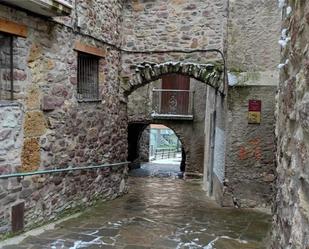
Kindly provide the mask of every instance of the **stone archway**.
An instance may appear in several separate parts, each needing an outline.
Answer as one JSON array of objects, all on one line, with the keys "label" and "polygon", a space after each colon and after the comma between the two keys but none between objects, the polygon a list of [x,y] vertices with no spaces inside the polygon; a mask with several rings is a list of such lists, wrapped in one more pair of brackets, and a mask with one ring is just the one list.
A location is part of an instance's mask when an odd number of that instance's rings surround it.
[{"label": "stone archway", "polygon": [[195,92],[193,103],[194,108],[193,112],[192,119],[157,118],[153,118],[152,113],[152,107],[147,105],[151,101],[152,95],[150,94],[135,96],[136,102],[143,100],[142,104],[131,102],[131,106],[133,111],[128,117],[129,124],[136,123],[160,123],[172,129],[182,141],[185,150],[186,158],[186,175],[194,177],[201,177],[203,174],[203,167],[205,146],[204,131],[207,125],[205,124],[207,87],[212,89],[214,96],[225,98],[227,89],[226,88],[223,76],[223,65],[212,63],[206,64],[186,63],[176,62],[168,62],[160,64],[148,63],[143,63],[130,68],[136,70],[128,77],[123,79],[122,86],[123,94],[125,100],[129,105],[130,101],[129,98],[141,90],[139,94],[143,94],[143,91],[151,91],[148,87],[151,83],[162,79],[162,75],[175,74],[181,74],[194,79],[198,91]]},{"label": "stone archway", "polygon": [[225,83],[222,79],[223,71],[222,65],[209,63],[209,64],[184,63],[180,62],[167,62],[159,64],[153,63],[144,63],[131,67],[135,68],[135,72],[132,76],[130,80],[123,86],[124,90],[124,95],[127,96],[129,95],[138,88],[156,80],[160,79],[163,75],[167,74],[176,73],[186,75],[199,81],[205,83],[209,85],[223,94],[226,94],[226,90]]},{"label": "stone archway", "polygon": [[151,124],[161,124],[172,130],[175,134],[181,143],[182,147],[182,159],[180,167],[181,171],[185,172],[189,157],[189,151],[187,137],[186,138],[181,130],[181,129],[172,123],[163,121],[157,122],[149,120],[141,123],[140,122],[134,123],[129,123],[128,130],[128,161],[130,161],[131,162],[130,167],[131,169],[138,168],[140,163],[135,160],[139,158],[139,153],[138,149],[141,136],[144,130]]}]

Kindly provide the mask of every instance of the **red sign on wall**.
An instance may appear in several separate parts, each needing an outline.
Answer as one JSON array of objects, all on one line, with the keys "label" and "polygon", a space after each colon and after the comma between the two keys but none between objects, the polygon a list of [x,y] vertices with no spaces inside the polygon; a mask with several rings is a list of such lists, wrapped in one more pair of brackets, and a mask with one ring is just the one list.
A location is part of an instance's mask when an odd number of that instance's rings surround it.
[{"label": "red sign on wall", "polygon": [[257,112],[261,112],[261,107],[262,105],[261,100],[249,100],[249,113],[250,111]]},{"label": "red sign on wall", "polygon": [[248,123],[251,124],[260,124],[261,122],[261,112],[262,102],[259,100],[249,100],[248,111]]}]

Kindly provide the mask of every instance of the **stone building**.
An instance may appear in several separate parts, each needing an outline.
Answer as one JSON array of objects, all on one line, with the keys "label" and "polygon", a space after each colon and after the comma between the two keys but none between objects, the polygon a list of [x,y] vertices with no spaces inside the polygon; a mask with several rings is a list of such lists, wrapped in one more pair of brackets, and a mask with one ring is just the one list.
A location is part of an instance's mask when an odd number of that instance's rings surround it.
[{"label": "stone building", "polygon": [[[274,162],[275,158],[274,111],[275,101],[274,97],[277,89],[278,79],[278,71],[277,67],[280,56],[278,42],[278,34],[280,34],[280,12],[276,1],[229,1],[228,35],[227,42],[227,62],[230,75],[229,84],[235,86],[229,88],[228,99],[227,135],[226,142],[227,158],[225,166],[226,190],[226,196],[231,195],[239,206],[255,206],[259,203],[271,203],[273,196],[275,173]],[[247,122],[248,101],[255,100],[261,100],[261,124],[252,124]]]},{"label": "stone building", "polygon": [[[120,52],[107,46],[107,41],[117,46],[121,43],[120,28],[121,14],[123,6],[121,1],[109,1],[104,4],[100,1],[79,1],[75,4],[68,1],[49,1],[0,1],[1,59],[1,93],[9,93],[1,95],[0,112],[1,127],[0,144],[0,171],[2,175],[20,172],[30,172],[98,165],[109,163],[125,162],[127,153],[126,132],[127,127],[126,108],[119,93],[118,69],[120,57]],[[98,169],[73,171],[51,174],[42,174],[31,176],[0,179],[0,233],[19,230],[23,227],[27,228],[54,218],[63,212],[93,203],[97,199],[111,199],[126,192],[126,165]],[[13,60],[12,69],[4,65],[7,60],[10,55]],[[7,82],[12,80],[13,87]]]},{"label": "stone building", "polygon": [[277,192],[274,210],[275,214],[274,221],[273,241],[272,248],[289,248],[304,249],[309,248],[309,141],[309,52],[308,48],[309,40],[309,1],[284,1],[282,4],[282,32],[281,42],[282,46],[280,68],[280,80],[279,91],[277,97],[276,117],[277,121],[276,127],[277,143]]},{"label": "stone building", "polygon": [[[274,159],[274,119],[275,97],[278,80],[278,71],[277,67],[280,55],[277,40],[280,29],[280,13],[276,1],[261,2],[251,1],[219,1],[213,2],[193,1],[189,4],[185,1],[157,1],[151,3],[144,1],[128,1],[124,9],[123,22],[124,48],[145,51],[210,49],[217,49],[224,52],[230,83],[226,98],[221,96],[213,87],[202,79],[198,79],[185,69],[176,70],[174,64],[180,61],[184,63],[222,65],[222,59],[217,52],[198,52],[190,54],[172,52],[164,54],[160,53],[122,54],[122,77],[128,81],[132,80],[135,70],[142,71],[148,68],[151,76],[142,83],[140,79],[134,80],[141,83],[131,83],[133,90],[128,89],[128,120],[134,134],[141,132],[150,122],[163,124],[174,130],[182,142],[186,155],[186,177],[202,176],[204,180],[204,188],[223,206],[238,206],[245,207],[266,206],[272,202],[275,176]],[[177,70],[191,77],[191,89],[194,93],[193,104],[193,121],[171,119],[152,119],[155,89],[162,89],[162,79],[157,74],[156,68],[166,65],[171,72]],[[258,100],[262,101],[261,124],[248,124],[248,100]],[[134,138],[128,145],[134,148],[138,141]],[[136,67],[128,67],[136,62],[140,64]],[[215,148],[211,148],[211,142]]]},{"label": "stone building", "polygon": [[[0,171],[2,175],[49,170],[88,167],[88,170],[74,170],[58,173],[0,179],[0,233],[11,231],[23,226],[27,228],[44,221],[55,218],[64,211],[91,204],[96,200],[114,198],[126,192],[126,161],[136,159],[139,139],[144,129],[151,123],[163,124],[174,130],[184,147],[186,168],[185,177],[203,177],[204,188],[221,206],[269,207],[274,193],[273,186],[275,178],[274,151],[274,121],[275,95],[278,73],[279,50],[277,46],[277,37],[280,32],[280,15],[276,1],[264,1],[244,0],[240,1],[182,0],[134,0],[130,1],[116,0],[64,1],[30,0],[26,3],[18,1],[0,1],[0,14],[1,101],[0,108]],[[100,168],[100,164],[125,163],[120,165]],[[25,222],[19,227],[16,223],[22,216]],[[177,109],[181,101],[182,107]]]}]

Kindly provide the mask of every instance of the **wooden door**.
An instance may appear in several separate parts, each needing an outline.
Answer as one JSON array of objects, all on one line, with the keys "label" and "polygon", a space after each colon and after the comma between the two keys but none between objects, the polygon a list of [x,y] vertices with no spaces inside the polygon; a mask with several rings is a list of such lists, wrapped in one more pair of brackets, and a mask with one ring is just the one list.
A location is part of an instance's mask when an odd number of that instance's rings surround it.
[{"label": "wooden door", "polygon": [[169,114],[188,115],[189,99],[190,81],[190,77],[174,73],[176,74],[170,74],[162,76],[162,90],[187,90],[185,91],[163,91],[161,98],[161,110],[162,114]]}]

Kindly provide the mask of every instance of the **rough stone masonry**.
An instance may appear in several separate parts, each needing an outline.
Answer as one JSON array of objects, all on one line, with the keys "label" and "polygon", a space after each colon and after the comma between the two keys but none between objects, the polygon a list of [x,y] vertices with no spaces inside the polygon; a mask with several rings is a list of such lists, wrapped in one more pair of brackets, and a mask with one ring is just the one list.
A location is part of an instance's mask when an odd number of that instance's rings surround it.
[{"label": "rough stone masonry", "polygon": [[[263,125],[260,129],[260,136],[269,138],[260,140],[259,148],[269,148],[273,145],[272,124],[274,97],[265,85],[275,85],[277,81],[275,66],[279,55],[275,49],[280,19],[275,0],[267,1],[244,0],[240,1],[170,0],[157,0],[153,1],[139,0],[126,1],[120,0],[88,0],[74,0],[71,16],[47,19],[22,10],[0,4],[0,19],[28,26],[27,38],[14,38],[14,83],[16,87],[14,104],[5,102],[0,108],[1,112],[0,119],[4,118],[9,124],[1,123],[0,138],[0,172],[8,173],[70,167],[96,165],[108,162],[119,162],[127,160],[127,129],[128,123],[127,100],[123,93],[129,88],[136,71],[136,66],[149,63],[164,65],[168,62],[187,62],[199,69],[199,64],[222,61],[218,53],[132,53],[120,52],[116,47],[137,52],[145,51],[181,49],[185,50],[214,48],[223,51],[227,57],[228,67],[243,87],[235,87],[230,95],[224,96],[208,86],[208,90],[219,100],[214,107],[219,118],[216,129],[222,136],[215,141],[222,146],[215,158],[221,156],[220,175],[218,182],[217,200],[222,205],[232,206],[236,204],[242,207],[269,206],[274,178],[272,156],[269,151],[261,150],[262,154],[257,161],[252,158],[238,162],[239,149],[256,137],[236,132],[237,126],[228,125],[238,119],[246,122],[247,99],[252,98],[266,98]],[[126,191],[126,168],[114,167],[106,170],[90,171],[78,171],[73,173],[27,177],[22,179],[0,180],[0,233],[11,231],[12,209],[22,203],[25,208],[25,227],[29,228],[35,224],[55,218],[65,211],[83,205],[90,205],[97,199],[108,199],[117,197]],[[103,55],[99,61],[99,100],[90,102],[77,100],[77,55],[76,44],[99,49]],[[195,119],[203,123],[198,134],[190,123],[191,153],[197,151],[199,158],[204,156],[204,128],[210,126],[209,115],[201,115]],[[255,195],[251,189],[246,194],[237,187],[245,185],[249,174],[251,182],[261,191]],[[295,32],[305,37],[306,27],[296,20],[293,24]],[[199,163],[194,165],[193,171],[206,174],[209,164],[203,166],[200,158]],[[205,104],[207,90],[198,92],[199,103]],[[306,125],[306,112],[302,111],[297,117]],[[194,146],[195,135],[201,141],[200,146]],[[247,95],[238,101],[237,94]],[[229,158],[234,158],[235,162],[228,164]],[[294,98],[286,97],[286,104]],[[243,127],[253,130],[245,123]],[[284,187],[284,178],[279,178]],[[299,11],[299,18],[305,14]],[[295,83],[301,78],[295,76]],[[230,138],[229,143],[221,141]],[[229,144],[236,146],[229,150]],[[105,41],[115,45],[110,47]],[[301,63],[290,59],[291,63]],[[305,43],[305,38],[299,42]]]},{"label": "rough stone masonry", "polygon": [[[0,102],[0,174],[4,174],[71,167],[96,165],[126,161],[127,148],[126,144],[126,108],[119,95],[118,64],[120,56],[118,51],[108,51],[102,40],[108,40],[116,45],[120,43],[119,23],[122,6],[122,1],[111,1],[102,5],[102,1],[77,1],[77,8],[72,10],[71,16],[61,18],[45,19],[31,13],[0,4],[0,19],[27,26],[27,37],[14,37],[14,100]],[[57,217],[63,212],[92,204],[98,199],[112,199],[126,192],[126,167],[115,166],[108,169],[80,171],[50,175],[41,175],[0,180],[0,234],[12,231],[12,221],[23,218],[14,215],[13,209],[24,206],[24,228],[28,228]],[[77,52],[74,47],[77,42],[84,45],[95,47],[106,54],[99,61],[99,101],[89,102],[79,102],[77,98]],[[73,29],[76,15],[80,18],[80,27],[86,35],[76,34]],[[6,78],[3,71],[0,78]],[[92,38],[86,34],[93,34]]]},{"label": "rough stone masonry", "polygon": [[[122,35],[124,49],[151,51],[181,49],[187,50],[216,48],[226,52],[226,57],[229,73],[237,78],[237,85],[229,87],[229,91],[226,112],[221,112],[217,109],[217,116],[222,115],[224,120],[223,124],[217,123],[224,132],[226,140],[225,149],[216,150],[217,158],[223,157],[223,163],[220,167],[222,174],[217,193],[214,193],[218,202],[222,205],[227,206],[256,207],[270,207],[273,194],[275,177],[274,154],[275,143],[274,134],[274,123],[275,93],[278,82],[278,71],[277,66],[280,55],[277,42],[277,38],[280,31],[280,15],[276,1],[258,1],[253,0],[231,1],[209,1],[197,0],[191,1],[177,0],[165,1],[161,0],[151,1],[127,1],[123,13]],[[187,151],[187,173],[204,173],[205,182],[209,181],[207,174],[209,170],[209,163],[203,167],[202,159],[209,151],[202,149],[206,146],[202,138],[209,127],[210,119],[204,115],[195,116],[193,125],[189,124],[189,129],[180,129],[177,134],[182,138],[185,145],[191,145]],[[178,53],[154,54],[122,54],[121,75],[124,80],[124,89],[129,86],[125,83],[131,81],[135,72],[136,67],[129,67],[137,62],[150,62],[159,65],[167,61],[182,61],[198,63],[207,63],[221,60],[215,53],[202,53],[184,54]],[[132,102],[135,109],[132,113],[137,113],[139,122],[148,122],[148,119],[143,117],[151,114],[151,110],[146,109],[145,102],[150,103],[153,85],[149,84],[138,89],[129,96],[129,103]],[[262,125],[248,125],[247,116],[249,99],[262,99]],[[205,105],[202,106],[206,98],[206,92],[202,94],[198,89],[194,105],[197,112],[205,112]],[[174,121],[166,123],[177,132],[179,127],[172,126]],[[143,96],[147,96],[142,100],[138,100]],[[129,123],[131,118],[129,107]],[[180,127],[185,126],[182,121]],[[194,126],[199,122],[200,126]]]},{"label": "rough stone masonry", "polygon": [[282,57],[280,66],[281,70],[280,75],[280,85],[277,100],[276,116],[277,120],[276,130],[277,140],[277,192],[274,211],[275,212],[273,238],[273,242],[271,248],[277,249],[282,248],[305,249],[309,248],[309,1],[284,1],[282,8],[282,35],[281,40],[286,42],[282,48],[281,53]]}]

